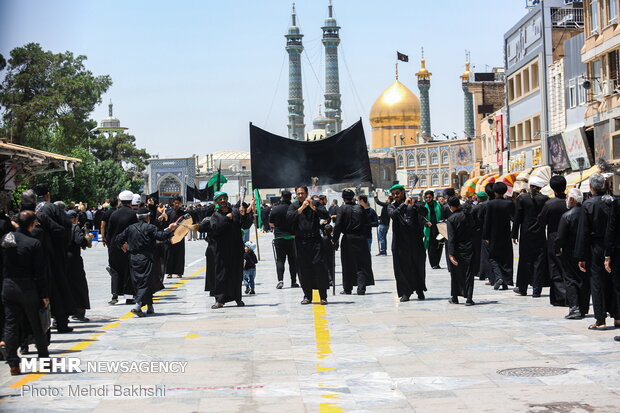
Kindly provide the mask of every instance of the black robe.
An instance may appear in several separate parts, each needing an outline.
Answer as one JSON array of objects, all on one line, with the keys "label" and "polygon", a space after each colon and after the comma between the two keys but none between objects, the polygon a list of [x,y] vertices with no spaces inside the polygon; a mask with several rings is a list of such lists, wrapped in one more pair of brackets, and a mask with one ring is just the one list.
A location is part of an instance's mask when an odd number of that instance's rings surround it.
[{"label": "black robe", "polygon": [[611,257],[611,279],[614,291],[614,296],[616,307],[616,313],[620,315],[620,199],[615,199],[610,207],[609,216],[609,220],[604,240],[605,257]]},{"label": "black robe", "polygon": [[130,273],[130,269],[129,256],[122,251],[115,240],[116,236],[126,229],[128,226],[137,222],[136,211],[126,205],[122,205],[112,213],[106,225],[105,229],[106,241],[108,245],[109,259],[109,265],[111,270],[112,282],[112,295],[134,295],[135,291]]},{"label": "black robe", "polygon": [[387,206],[389,215],[392,220],[392,244],[393,264],[398,296],[408,298],[413,292],[422,293],[426,291],[425,278],[425,269],[426,251],[424,247],[423,218],[427,214],[427,210],[422,204],[410,205],[395,202]]},{"label": "black robe", "polygon": [[513,285],[513,254],[510,229],[511,221],[514,211],[514,205],[511,200],[502,198],[497,198],[487,202],[484,227],[483,232],[483,240],[488,242],[490,271],[491,269],[493,281],[501,279],[504,285]]},{"label": "black robe", "polygon": [[[343,280],[344,291],[351,292],[353,286],[358,286],[358,291],[363,293],[368,285],[374,285],[374,278],[370,253],[368,246],[367,230],[370,226],[370,221],[368,213],[361,206],[356,204],[351,201],[345,203],[338,208],[333,235],[333,239],[337,244],[342,233],[342,240],[340,243]],[[330,256],[334,253],[330,250],[325,250],[325,256]]]},{"label": "black robe", "polygon": [[69,279],[77,309],[90,309],[89,293],[83,260],[81,256],[81,250],[87,247],[88,241],[78,224],[72,224],[71,238],[68,250],[68,269]]},{"label": "black robe", "polygon": [[320,233],[320,219],[328,219],[329,214],[325,208],[317,201],[313,201],[316,211],[307,206],[301,214],[297,212],[301,205],[298,200],[289,206],[287,213],[287,221],[295,238],[295,250],[297,270],[305,298],[312,300],[312,290],[317,289],[322,299],[326,299],[326,293],[329,286],[329,277],[326,265],[324,260],[325,252],[322,246],[322,241]]},{"label": "black robe", "polygon": [[[233,301],[241,301],[242,292],[244,244],[241,230],[251,228],[253,221],[253,213],[241,215],[239,209],[229,207],[228,212],[224,213],[221,209],[216,210],[209,219],[209,225],[205,227],[209,240],[209,247],[213,246],[213,275],[214,279],[213,288],[213,294],[217,302],[223,304]],[[232,220],[227,217],[227,213],[232,213]]]},{"label": "black robe", "polygon": [[133,224],[128,227],[116,237],[115,242],[119,248],[126,242],[128,245],[127,252],[129,256],[131,277],[136,290],[135,301],[141,305],[153,304],[153,293],[159,290],[161,282],[158,277],[154,276],[155,270],[153,263],[153,257],[156,241],[163,241],[169,239],[175,233],[167,230],[163,231],[159,230],[155,225],[147,223],[142,220]]},{"label": "black robe", "polygon": [[[165,288],[163,281],[165,276],[165,247],[167,239],[164,241],[156,240],[153,253],[153,279],[157,282],[154,291],[158,291]],[[156,226],[158,230],[162,231],[166,229],[168,225],[166,220],[164,220],[161,213],[158,210],[154,204],[149,206],[150,214],[150,223]]]},{"label": "black robe", "polygon": [[540,288],[549,285],[548,276],[546,245],[545,233],[538,223],[538,217],[548,199],[548,197],[539,193],[533,196],[527,192],[518,196],[516,201],[515,218],[512,230],[512,239],[519,239],[519,260],[517,272],[517,286],[521,292],[525,292],[529,284],[536,288]]},{"label": "black robe", "polygon": [[203,218],[199,225],[199,232],[205,233],[205,240],[207,243],[207,247],[205,251],[206,262],[205,285],[204,291],[210,291],[210,296],[214,296],[215,276],[215,267],[214,263],[215,257],[215,244],[210,229],[210,218],[213,214],[215,210],[215,206],[213,204],[207,207],[203,213]]},{"label": "black robe", "polygon": [[472,259],[470,267],[470,271],[473,277],[479,276],[481,271],[480,262],[481,258],[482,238],[482,232],[483,222],[480,221],[480,217],[479,213],[482,207],[483,203],[481,204],[472,205],[470,215],[473,222],[472,252]]},{"label": "black robe", "polygon": [[554,255],[559,256],[566,293],[566,297],[567,305],[572,309],[578,309],[584,317],[589,312],[590,294],[590,277],[589,270],[583,273],[579,268],[579,261],[575,253],[575,248],[577,240],[579,223],[581,216],[581,205],[576,205],[563,214],[558,225],[558,230],[553,249]]},{"label": "black robe", "polygon": [[45,267],[47,271],[47,278],[50,283],[50,295],[51,313],[57,320],[65,320],[68,315],[75,314],[77,309],[67,270],[67,250],[71,234],[71,228],[72,224],[65,211],[56,205],[48,202],[42,202],[37,205],[36,210],[37,219],[40,225],[40,231],[33,231],[32,235],[39,239],[43,246],[45,258]]},{"label": "black robe", "polygon": [[479,269],[478,273],[481,280],[488,279],[491,283],[495,283],[494,275],[491,269],[489,259],[489,244],[483,240],[484,228],[488,203],[488,201],[480,203],[474,207],[472,213],[475,217],[475,221],[479,227],[480,250],[479,259]]},{"label": "black robe", "polygon": [[447,220],[448,238],[446,242],[446,253],[453,256],[459,265],[450,265],[451,285],[451,297],[463,296],[468,300],[473,298],[474,274],[470,269],[473,258],[475,223],[470,210],[465,210],[460,208],[453,212]]},{"label": "black robe", "polygon": [[579,261],[585,261],[590,273],[592,303],[595,317],[599,325],[604,323],[608,313],[613,317],[620,319],[620,314],[614,293],[612,276],[604,268],[604,259],[605,255],[604,240],[608,225],[608,220],[611,203],[599,195],[595,195],[583,202],[579,224],[575,254]]},{"label": "black robe", "polygon": [[[185,238],[184,238],[174,245],[167,241],[165,248],[166,251],[165,256],[166,267],[165,272],[167,274],[184,275],[185,259]],[[181,208],[177,209],[172,208],[167,212],[168,218],[167,224],[175,223],[180,218],[185,215],[185,211]]]},{"label": "black robe", "polygon": [[566,289],[562,273],[562,266],[560,257],[556,256],[554,246],[556,242],[559,224],[561,217],[567,210],[565,196],[559,196],[547,201],[538,217],[539,226],[544,233],[546,228],[547,238],[546,246],[549,280],[550,290],[550,303],[555,306],[566,306]]}]

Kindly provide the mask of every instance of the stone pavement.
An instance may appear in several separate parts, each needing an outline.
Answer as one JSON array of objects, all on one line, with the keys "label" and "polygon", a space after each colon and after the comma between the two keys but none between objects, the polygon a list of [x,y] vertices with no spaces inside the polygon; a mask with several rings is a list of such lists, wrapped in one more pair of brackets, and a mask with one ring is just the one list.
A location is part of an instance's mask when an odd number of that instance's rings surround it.
[{"label": "stone pavement", "polygon": [[[221,310],[211,310],[212,299],[204,293],[204,241],[186,243],[186,278],[166,280],[167,288],[155,305],[156,315],[139,319],[128,313],[129,305],[108,306],[109,277],[105,271],[106,251],[101,245],[84,252],[91,297],[90,324],[74,324],[74,334],[53,335],[52,354],[80,358],[83,367],[89,361],[169,361],[188,362],[184,372],[153,373],[96,371],[78,373],[28,374],[12,378],[6,366],[0,369],[0,412],[106,412],[111,411],[180,412],[372,412],[381,411],[410,412],[620,412],[620,344],[611,340],[619,331],[588,331],[585,326],[593,320],[570,321],[562,319],[567,309],[550,307],[546,294],[542,298],[520,297],[510,291],[496,291],[477,280],[474,295],[477,306],[448,305],[449,276],[446,270],[427,270],[428,299],[399,303],[395,290],[390,257],[373,257],[377,285],[369,289],[367,296],[329,296],[329,306],[298,304],[302,298],[300,289],[277,289],[270,235],[260,234],[261,259],[257,272],[257,295],[244,298],[247,305],[241,309],[229,304]],[[157,397],[115,396],[113,389],[128,390],[134,384],[158,390]],[[94,392],[81,397],[68,393],[78,388]]]}]

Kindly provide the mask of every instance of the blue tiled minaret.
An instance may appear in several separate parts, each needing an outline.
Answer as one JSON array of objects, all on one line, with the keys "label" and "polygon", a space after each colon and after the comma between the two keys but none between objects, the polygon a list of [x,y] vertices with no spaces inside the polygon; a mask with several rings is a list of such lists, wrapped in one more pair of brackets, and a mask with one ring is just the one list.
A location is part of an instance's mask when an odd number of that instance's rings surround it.
[{"label": "blue tiled minaret", "polygon": [[420,91],[420,103],[421,107],[420,114],[420,139],[418,143],[423,143],[432,140],[429,97],[430,81],[432,73],[429,72],[425,66],[424,54],[422,49],[421,67],[419,71],[416,75],[418,78],[418,87]]},{"label": "blue tiled minaret", "polygon": [[301,33],[299,28],[296,23],[296,18],[295,3],[293,3],[292,16],[292,24],[286,35],[286,49],[289,55],[289,87],[288,110],[289,114],[288,133],[289,138],[303,141],[305,132],[303,96],[302,85],[301,60],[301,54],[304,50],[302,42],[303,35]]},{"label": "blue tiled minaret", "polygon": [[461,76],[462,87],[464,94],[464,126],[465,138],[470,139],[475,137],[475,126],[474,122],[473,101],[473,94],[468,90],[471,75],[470,70],[470,66],[469,57],[467,57],[465,72]]},{"label": "blue tiled minaret", "polygon": [[339,88],[338,46],[340,42],[339,33],[340,28],[337,24],[336,20],[333,16],[333,6],[330,0],[328,8],[328,16],[322,29],[323,33],[322,43],[325,45],[325,74],[326,78],[325,97],[325,115],[328,120],[326,135],[330,136],[341,131],[342,126],[341,109],[341,96]]}]

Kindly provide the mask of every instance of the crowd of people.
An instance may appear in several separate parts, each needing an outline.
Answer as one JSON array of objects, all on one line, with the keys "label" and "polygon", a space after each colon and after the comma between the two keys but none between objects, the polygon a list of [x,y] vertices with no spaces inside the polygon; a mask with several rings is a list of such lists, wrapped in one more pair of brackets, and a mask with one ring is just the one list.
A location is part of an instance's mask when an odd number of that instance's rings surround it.
[{"label": "crowd of people", "polygon": [[[551,305],[568,307],[567,319],[582,319],[588,314],[591,298],[595,322],[587,327],[592,330],[606,330],[608,315],[614,319],[614,327],[620,327],[620,200],[607,195],[604,176],[596,173],[590,177],[590,195],[573,188],[566,192],[566,179],[555,175],[547,182],[535,177],[529,181],[529,190],[506,198],[508,187],[502,182],[488,184],[484,191],[464,200],[448,188],[436,197],[434,191],[426,191],[421,198],[408,195],[403,185],[395,184],[385,202],[373,193],[380,214],[370,207],[367,195],[344,189],[341,204],[322,195],[310,196],[306,186],[298,186],[293,193],[285,189],[273,205],[261,205],[263,232],[272,232],[278,289],[283,289],[285,268],[288,263],[291,288],[301,288],[303,306],[312,303],[315,289],[321,305],[327,305],[327,290],[335,284],[335,251],[340,250],[343,295],[363,295],[374,283],[372,256],[373,229],[377,228],[378,256],[387,256],[387,233],[392,228],[391,253],[397,294],[401,302],[409,301],[414,292],[419,300],[425,300],[427,256],[430,268],[439,269],[444,248],[451,281],[449,304],[458,304],[462,296],[466,306],[475,305],[473,294],[475,277],[497,290],[512,290],[522,296],[541,297],[543,287],[548,287]],[[101,243],[107,247],[111,294],[108,305],[117,305],[122,299],[139,318],[154,313],[153,294],[164,288],[164,278],[183,277],[185,266],[185,240],[207,240],[205,290],[216,300],[211,309],[220,309],[230,302],[243,306],[243,286],[247,295],[255,294],[257,258],[247,230],[255,223],[256,201],[229,203],[228,194],[219,190],[210,204],[185,207],[180,197],[175,197],[169,207],[126,190],[94,209],[81,204],[52,203],[48,186],[43,184],[22,193],[19,211],[14,217],[0,216],[0,237],[2,287],[0,313],[0,350],[14,374],[20,374],[18,350],[26,354],[29,344],[35,343],[39,357],[47,357],[52,327],[60,334],[73,331],[68,322],[89,322],[85,312],[90,308],[88,284],[80,251],[93,245],[91,231],[98,231]],[[513,244],[518,244],[519,254],[516,281],[514,276]],[[549,183],[556,196],[549,198],[540,192]]]}]

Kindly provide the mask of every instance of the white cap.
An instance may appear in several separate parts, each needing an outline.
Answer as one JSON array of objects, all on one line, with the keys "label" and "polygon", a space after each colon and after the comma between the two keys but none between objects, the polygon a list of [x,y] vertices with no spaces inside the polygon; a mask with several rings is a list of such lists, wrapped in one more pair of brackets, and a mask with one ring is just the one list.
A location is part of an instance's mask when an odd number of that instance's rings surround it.
[{"label": "white cap", "polygon": [[140,205],[141,201],[141,195],[139,194],[133,194],[132,203],[132,205]]},{"label": "white cap", "polygon": [[120,201],[132,201],[133,197],[133,193],[131,191],[125,190],[118,195],[119,202]]},{"label": "white cap", "polygon": [[535,186],[541,188],[545,187],[547,184],[547,183],[543,178],[536,176],[532,177],[530,177],[528,182],[530,186]]}]

